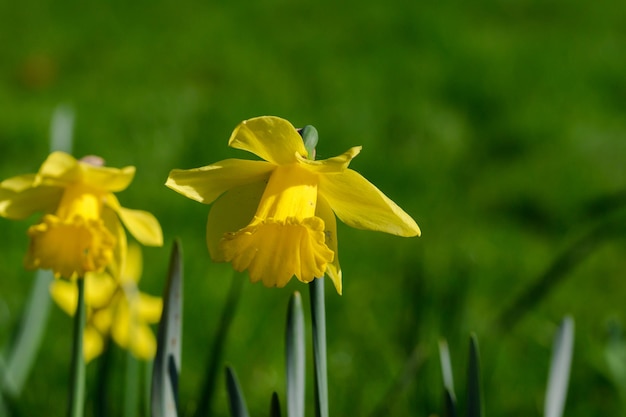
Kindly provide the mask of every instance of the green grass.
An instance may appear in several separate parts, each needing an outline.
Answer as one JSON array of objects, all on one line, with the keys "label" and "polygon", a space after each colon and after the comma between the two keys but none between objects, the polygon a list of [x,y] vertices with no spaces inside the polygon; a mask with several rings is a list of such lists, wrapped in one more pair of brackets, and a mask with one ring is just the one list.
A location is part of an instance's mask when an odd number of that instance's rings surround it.
[{"label": "green grass", "polygon": [[[463,387],[468,333],[475,330],[480,341],[486,415],[528,416],[541,413],[553,334],[563,315],[570,314],[577,320],[574,362],[566,412],[568,416],[615,415],[626,407],[612,381],[604,355],[610,320],[625,324],[624,231],[601,245],[530,310],[515,327],[500,331],[493,326],[497,317],[572,244],[594,226],[616,212],[626,224],[623,193],[626,189],[626,94],[625,3],[572,1],[388,2],[196,2],[155,1],[94,3],[30,1],[0,3],[0,179],[36,170],[46,156],[49,120],[56,105],[67,102],[76,110],[75,155],[99,154],[112,166],[136,165],[138,171],[132,186],[119,195],[123,206],[150,210],[161,220],[167,244],[163,249],[145,248],[146,265],[141,287],[148,293],[161,294],[172,240],[180,236],[185,252],[185,316],[180,399],[187,416],[193,411],[205,363],[232,275],[228,265],[211,264],[203,238],[208,208],[172,192],[163,185],[170,169],[202,166],[229,157],[249,157],[226,146],[231,131],[242,119],[267,114],[285,117],[298,126],[313,124],[319,132],[318,159],[333,156],[359,144],[364,150],[351,164],[415,218],[423,231],[422,238],[406,239],[339,227],[339,253],[344,275],[343,297],[327,286],[330,415],[369,416],[389,399],[385,416],[427,415],[441,411],[443,393],[437,351],[438,337],[449,339],[458,392]],[[293,282],[280,291],[246,283],[226,346],[225,361],[235,368],[252,415],[266,415],[272,390],[284,395],[284,326],[288,299],[294,290],[304,291],[303,284]],[[23,415],[61,414],[68,380],[71,320],[55,308],[35,367],[18,407]],[[0,220],[0,341],[5,341],[15,324],[33,278],[21,267],[29,221]],[[417,344],[425,358],[405,390],[386,397]],[[226,389],[220,382],[215,415],[227,415]],[[97,365],[91,364],[87,375],[93,379]],[[312,382],[307,384],[312,406]]]}]

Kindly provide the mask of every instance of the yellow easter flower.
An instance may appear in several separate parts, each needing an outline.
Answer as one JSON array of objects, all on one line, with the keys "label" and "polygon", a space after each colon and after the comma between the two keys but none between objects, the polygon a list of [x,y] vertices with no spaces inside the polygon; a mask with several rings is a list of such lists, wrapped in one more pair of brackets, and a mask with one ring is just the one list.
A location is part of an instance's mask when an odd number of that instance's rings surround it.
[{"label": "yellow easter flower", "polygon": [[51,153],[37,173],[18,176],[0,182],[0,216],[12,219],[23,219],[37,212],[44,212],[41,222],[29,228],[30,244],[25,263],[27,268],[52,269],[56,276],[71,277],[75,274],[80,277],[91,271],[102,271],[105,266],[115,267],[125,250],[126,238],[121,222],[143,245],[162,246],[162,233],[159,223],[153,215],[145,211],[133,210],[122,207],[114,194],[128,187],[134,176],[135,168],[131,166],[120,169],[105,167],[99,157],[88,157],[78,160],[63,152]]},{"label": "yellow easter flower", "polygon": [[[120,275],[117,280],[107,272],[88,272],[85,276],[85,303],[87,311],[87,318],[83,336],[83,346],[85,361],[88,362],[101,354],[104,348],[106,339],[110,337],[121,347],[131,351],[135,357],[146,360],[152,359],[156,352],[156,339],[149,325],[159,322],[162,310],[162,298],[141,293],[138,288],[142,267],[141,253],[138,245],[128,245],[128,252]],[[63,280],[55,280],[51,285],[50,290],[52,298],[66,313],[72,316],[75,314],[78,298],[77,286],[71,282]]]},{"label": "yellow easter flower", "polygon": [[349,163],[360,151],[362,147],[353,147],[343,154],[329,159],[316,161],[310,160],[302,139],[297,130],[286,120],[277,117],[265,116],[247,120],[238,125],[230,137],[229,146],[254,153],[265,161],[227,159],[204,167],[187,170],[172,170],[166,183],[168,187],[193,200],[212,205],[207,221],[207,244],[212,259],[217,262],[230,262],[237,271],[248,270],[252,282],[262,281],[266,286],[284,287],[294,275],[301,281],[306,283],[327,273],[340,295],[342,290],[341,271],[337,254],[336,216],[346,224],[356,228],[380,231],[402,236],[417,236],[421,231],[413,219],[360,174],[348,168]]}]

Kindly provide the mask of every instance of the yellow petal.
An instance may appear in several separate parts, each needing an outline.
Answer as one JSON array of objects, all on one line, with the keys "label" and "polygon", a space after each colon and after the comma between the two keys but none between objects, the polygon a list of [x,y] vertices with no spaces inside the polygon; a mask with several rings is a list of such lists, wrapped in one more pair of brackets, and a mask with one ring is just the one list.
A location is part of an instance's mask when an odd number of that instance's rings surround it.
[{"label": "yellow petal", "polygon": [[102,353],[104,348],[104,341],[102,336],[95,328],[88,326],[84,328],[83,339],[83,351],[86,364]]},{"label": "yellow petal", "polygon": [[157,297],[153,296],[143,293],[139,293],[138,298],[135,306],[137,310],[138,319],[145,322],[150,323],[155,323],[159,322],[162,313],[163,303],[161,297]]},{"label": "yellow petal", "polygon": [[137,283],[140,279],[142,272],[142,258],[141,249],[138,245],[134,244],[130,244],[128,247],[123,269],[120,279],[122,284],[127,283]]},{"label": "yellow petal", "polygon": [[16,192],[9,189],[4,189],[4,181],[0,187],[0,216],[17,220],[24,219],[37,212],[53,212],[56,208],[60,201],[63,193],[63,188],[48,186],[42,186],[26,189],[20,192]]},{"label": "yellow petal", "polygon": [[0,193],[7,192],[21,192],[36,186],[34,182],[35,182],[36,174],[26,174],[7,179],[0,182]]},{"label": "yellow petal", "polygon": [[71,282],[62,280],[55,280],[50,285],[50,293],[52,298],[59,307],[67,314],[71,316],[74,316],[76,310],[78,298],[78,290],[75,282]]},{"label": "yellow petal", "polygon": [[94,328],[98,330],[102,334],[109,334],[114,321],[114,309],[118,302],[121,297],[118,296],[117,295],[113,301],[113,305],[108,306],[108,308],[100,309],[94,311],[92,316],[88,320]]},{"label": "yellow petal", "polygon": [[334,173],[344,171],[348,166],[352,159],[356,157],[360,152],[362,148],[361,146],[357,146],[349,149],[349,150],[338,156],[322,160],[310,160],[302,156],[298,155],[297,159],[299,163],[305,165],[309,170],[321,173]]},{"label": "yellow petal", "polygon": [[83,162],[79,162],[81,176],[81,182],[102,190],[112,192],[118,192],[127,188],[133,180],[135,173],[135,166],[128,166],[120,169],[116,168],[96,166]]},{"label": "yellow petal", "polygon": [[90,307],[98,309],[105,307],[110,304],[115,293],[118,288],[116,281],[106,272],[90,272],[85,275],[85,303]]},{"label": "yellow petal", "polygon": [[224,262],[225,260],[219,244],[226,233],[240,230],[249,224],[253,217],[265,188],[266,183],[262,181],[232,189],[220,197],[211,207],[208,217],[206,232],[207,245],[212,260],[216,262]]},{"label": "yellow petal", "polygon": [[236,233],[226,234],[221,244],[225,260],[232,263],[234,269],[240,272],[248,270],[252,282],[262,281],[266,287],[284,287],[294,275],[301,281],[307,283],[318,277],[322,277],[333,257],[333,252],[324,244],[324,223],[320,218],[312,217],[300,221],[294,218],[281,222],[266,220],[259,224],[252,224]]},{"label": "yellow petal", "polygon": [[50,154],[41,166],[36,179],[36,185],[50,183],[57,185],[61,185],[80,180],[80,169],[78,165],[78,161],[72,156],[63,152],[58,151]]},{"label": "yellow petal", "polygon": [[114,341],[120,346],[129,350],[137,357],[143,359],[149,359],[153,358],[156,352],[156,341],[151,329],[136,316],[133,316],[126,302],[121,302],[118,308],[114,323],[111,332]]},{"label": "yellow petal", "polygon": [[376,187],[355,171],[347,169],[340,173],[332,173],[320,175],[319,192],[328,202],[336,214],[343,222],[352,227],[383,232],[405,237],[419,236],[421,232],[414,220]]},{"label": "yellow petal", "polygon": [[117,306],[113,322],[112,323],[111,334],[116,343],[123,348],[128,348],[130,344],[131,326],[133,323],[130,310],[126,301],[120,301]]},{"label": "yellow petal", "polygon": [[330,250],[334,252],[334,257],[332,262],[327,264],[326,274],[332,281],[339,295],[342,295],[342,273],[339,262],[338,251],[338,245],[336,219],[332,209],[323,197],[318,196],[316,211],[316,216],[320,217],[324,222],[325,226],[324,231],[325,239],[325,243]]},{"label": "yellow petal", "polygon": [[127,239],[126,232],[116,212],[105,206],[102,212],[102,220],[107,230],[114,236],[116,243],[113,249],[113,257],[111,261],[107,266],[107,267],[111,274],[115,279],[119,279],[127,252]]},{"label": "yellow petal", "polygon": [[227,159],[205,167],[187,170],[172,170],[166,183],[168,187],[189,198],[205,204],[210,204],[225,192],[233,188],[261,181],[266,180],[275,166],[263,161],[254,161],[234,159]]},{"label": "yellow petal", "polygon": [[131,344],[130,349],[134,356],[140,359],[149,360],[155,357],[157,347],[156,343],[156,339],[150,327],[144,324],[139,324],[135,327],[130,344]]},{"label": "yellow petal", "polygon": [[141,243],[147,246],[163,246],[163,239],[162,230],[158,221],[151,213],[141,210],[134,210],[121,207],[120,211],[118,212],[123,223],[130,233]]},{"label": "yellow petal", "polygon": [[66,184],[76,182],[80,182],[104,191],[117,192],[126,189],[134,177],[136,167],[130,166],[121,169],[109,167],[97,166],[81,161],[76,160],[73,156],[63,152],[53,152],[48,157],[39,170],[36,180],[38,184]]},{"label": "yellow petal", "polygon": [[106,198],[107,205],[117,212],[122,222],[129,232],[141,243],[147,246],[162,246],[163,242],[162,229],[157,219],[149,212],[141,210],[135,210],[122,207],[114,194],[108,194]]},{"label": "yellow petal", "polygon": [[263,116],[246,120],[239,124],[233,132],[229,140],[229,146],[238,149],[249,151],[269,162],[279,165],[285,165],[291,163],[296,162],[296,154],[303,156],[308,155],[301,137],[290,122],[282,118],[271,116]]}]

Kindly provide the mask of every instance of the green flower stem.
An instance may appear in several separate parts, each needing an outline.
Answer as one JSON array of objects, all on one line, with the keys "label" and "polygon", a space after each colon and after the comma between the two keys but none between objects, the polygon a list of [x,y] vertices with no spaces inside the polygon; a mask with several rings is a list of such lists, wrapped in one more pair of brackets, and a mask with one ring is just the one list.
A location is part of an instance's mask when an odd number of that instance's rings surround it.
[{"label": "green flower stem", "polygon": [[315,379],[315,408],[317,417],[329,417],[328,402],[327,364],[326,343],[326,330],[325,307],[324,278],[316,278],[309,285],[310,290],[311,310],[312,321]]},{"label": "green flower stem", "polygon": [[85,302],[85,285],[83,277],[79,277],[76,281],[78,292],[78,297],[77,306],[74,318],[73,340],[70,381],[68,412],[68,417],[82,417],[84,412],[85,392],[85,364],[83,352],[83,330],[85,326],[86,315]]}]

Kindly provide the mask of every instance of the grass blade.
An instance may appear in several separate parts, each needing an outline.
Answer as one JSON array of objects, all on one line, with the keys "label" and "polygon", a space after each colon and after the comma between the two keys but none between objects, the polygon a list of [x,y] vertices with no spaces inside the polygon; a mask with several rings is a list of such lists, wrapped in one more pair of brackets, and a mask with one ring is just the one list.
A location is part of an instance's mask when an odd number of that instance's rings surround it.
[{"label": "grass blade", "polygon": [[467,402],[467,417],[483,417],[483,410],[480,377],[480,362],[477,337],[474,333],[470,337],[468,373]]},{"label": "grass blade", "polygon": [[164,306],[157,337],[157,350],[154,362],[152,381],[151,400],[153,417],[173,417],[178,416],[178,380],[180,371],[182,338],[183,276],[182,253],[180,242],[175,241],[173,247],[171,256],[167,282],[163,296]]},{"label": "grass blade", "polygon": [[572,358],[573,354],[574,334],[574,320],[570,317],[565,317],[562,322],[555,336],[552,356],[544,407],[544,417],[562,417],[566,399]]},{"label": "grass blade", "polygon": [[229,403],[232,417],[249,417],[249,415],[243,394],[239,385],[235,372],[232,368],[228,367],[226,369],[226,383],[229,400]]},{"label": "grass blade", "polygon": [[314,361],[315,401],[316,417],[329,417],[328,396],[327,367],[326,336],[324,278],[315,278],[309,285],[310,291],[313,340]]},{"label": "grass blade", "polygon": [[286,389],[287,401],[287,417],[304,417],[305,403],[305,345],[304,322],[304,315],[302,309],[302,300],[299,292],[295,292],[290,299],[288,308],[286,336],[286,377],[287,385]]}]

